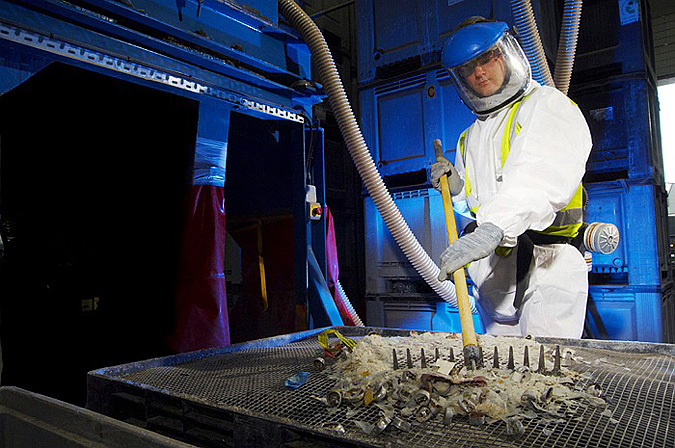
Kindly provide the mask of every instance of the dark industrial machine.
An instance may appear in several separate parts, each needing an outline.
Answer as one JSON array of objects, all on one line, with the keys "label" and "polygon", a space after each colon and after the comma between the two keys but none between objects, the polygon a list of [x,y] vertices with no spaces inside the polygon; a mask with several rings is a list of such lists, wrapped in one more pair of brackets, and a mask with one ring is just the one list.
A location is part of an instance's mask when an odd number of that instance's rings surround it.
[{"label": "dark industrial machine", "polygon": [[[4,361],[3,382],[73,402],[84,403],[84,374],[95,367],[225,344],[342,322],[326,286],[326,223],[321,214],[325,198],[322,130],[313,122],[312,107],[324,97],[311,78],[309,50],[292,29],[278,21],[277,1],[29,1],[0,1],[0,115],[1,149],[0,218],[4,255],[0,268],[0,332]],[[225,267],[226,237],[237,244],[239,279],[227,300]],[[38,362],[61,366],[52,378],[42,375]]]}]

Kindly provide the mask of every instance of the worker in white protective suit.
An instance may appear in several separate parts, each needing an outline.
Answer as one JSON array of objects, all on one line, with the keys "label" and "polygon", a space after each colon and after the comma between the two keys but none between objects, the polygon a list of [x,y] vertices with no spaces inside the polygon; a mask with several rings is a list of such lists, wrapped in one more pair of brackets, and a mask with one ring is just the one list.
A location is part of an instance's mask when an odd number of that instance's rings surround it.
[{"label": "worker in white protective suit", "polygon": [[487,333],[503,335],[528,335],[580,338],[583,330],[588,290],[587,266],[581,251],[571,243],[582,224],[582,179],[592,144],[588,126],[577,105],[556,89],[540,85],[532,79],[530,66],[518,43],[509,33],[506,23],[471,19],[450,36],[444,48],[442,59],[464,104],[476,114],[477,120],[459,136],[454,166],[446,160],[432,165],[431,181],[438,189],[438,179],[446,173],[455,206],[465,201],[476,221],[441,254],[439,281],[450,279],[453,272],[468,264],[468,273],[475,285],[473,292]]}]

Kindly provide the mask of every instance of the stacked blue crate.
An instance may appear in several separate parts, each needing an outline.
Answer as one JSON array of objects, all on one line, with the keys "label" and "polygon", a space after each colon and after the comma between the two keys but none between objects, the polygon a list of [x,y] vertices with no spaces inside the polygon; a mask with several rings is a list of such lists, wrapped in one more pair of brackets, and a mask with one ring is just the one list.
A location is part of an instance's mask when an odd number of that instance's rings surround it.
[{"label": "stacked blue crate", "polygon": [[[599,317],[611,338],[626,340],[663,341],[662,321],[671,318],[662,307],[662,295],[672,282],[668,273],[665,198],[656,88],[653,64],[649,6],[647,2],[629,5],[606,0],[584,2],[577,59],[569,96],[579,104],[589,124],[594,144],[587,166],[585,181],[589,199],[585,220],[611,222],[618,226],[621,237],[619,248],[611,255],[593,254],[593,266],[590,276],[590,292],[599,310]],[[589,323],[598,336],[596,318]]]},{"label": "stacked blue crate", "polygon": [[356,4],[358,21],[358,45],[359,49],[358,78],[360,83],[382,80],[394,74],[408,74],[413,71],[437,63],[442,46],[450,31],[463,19],[471,15],[491,16],[502,19],[510,17],[508,1],[474,0],[470,2],[458,0],[422,0],[399,2],[393,8],[390,0],[358,0]]},{"label": "stacked blue crate", "polygon": [[[439,138],[443,141],[447,159],[453,160],[457,138],[462,131],[476,118],[461,102],[449,80],[449,76],[445,70],[432,70],[414,74],[407,77],[360,89],[361,121],[365,138],[375,162],[383,176],[414,172],[427,169],[435,160],[433,140]],[[424,177],[421,183],[427,182]]]},{"label": "stacked blue crate", "polygon": [[590,291],[609,335],[615,339],[653,341],[661,341],[661,284],[659,246],[656,230],[659,225],[655,211],[657,207],[656,187],[651,183],[629,179],[621,179],[613,181],[589,183],[587,189],[590,198],[585,220],[609,222],[616,224],[621,235],[619,247],[611,255],[593,254]]},{"label": "stacked blue crate", "polygon": [[[373,158],[390,189],[394,201],[421,244],[433,260],[438,260],[442,251],[447,245],[447,236],[440,194],[427,183],[427,170],[435,161],[433,139],[440,138],[445,144],[445,157],[454,162],[457,135],[476,119],[461,102],[450,82],[446,70],[436,68],[363,88],[360,92],[362,129]],[[371,198],[364,198],[364,214],[366,222],[366,289],[368,300],[368,325],[396,326],[420,330],[429,329],[456,331],[460,329],[457,311],[440,300],[425,284],[398,247],[375,207]],[[457,220],[466,224],[466,219],[458,215]],[[483,329],[477,319],[475,325],[478,330]]]},{"label": "stacked blue crate", "polygon": [[[649,1],[585,0],[583,4],[578,46],[574,64],[573,80],[577,82],[606,79],[611,76],[640,73],[645,74],[649,73],[654,74],[653,49]],[[558,7],[563,1],[557,0]]]}]

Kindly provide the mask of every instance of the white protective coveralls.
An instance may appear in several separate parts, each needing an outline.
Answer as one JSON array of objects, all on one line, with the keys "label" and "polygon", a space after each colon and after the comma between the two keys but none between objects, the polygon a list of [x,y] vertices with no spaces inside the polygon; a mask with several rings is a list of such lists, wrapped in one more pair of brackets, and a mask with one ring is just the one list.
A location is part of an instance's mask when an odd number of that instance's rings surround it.
[{"label": "white protective coveralls", "polygon": [[[452,199],[456,203],[466,200],[469,208],[480,207],[476,214],[477,224],[492,223],[504,231],[501,246],[512,247],[517,244],[517,237],[529,229],[540,231],[552,224],[556,213],[567,205],[577,189],[585,171],[585,164],[592,146],[590,132],[581,111],[570,99],[554,88],[538,85],[535,81],[525,94],[530,96],[521,106],[516,119],[521,127],[519,133],[510,139],[510,150],[502,169],[501,162],[501,145],[509,108],[477,119],[466,133],[464,162],[458,147],[455,166],[459,175],[465,182],[468,176],[472,193],[467,197],[464,189]],[[469,265],[468,272],[475,285],[474,295],[480,306],[480,314],[488,333],[502,335],[531,335],[571,338],[581,337],[585,315],[588,289],[587,266],[579,250],[569,244],[535,245],[522,303],[518,310],[513,305],[516,287],[516,249],[504,257],[494,253]]]}]

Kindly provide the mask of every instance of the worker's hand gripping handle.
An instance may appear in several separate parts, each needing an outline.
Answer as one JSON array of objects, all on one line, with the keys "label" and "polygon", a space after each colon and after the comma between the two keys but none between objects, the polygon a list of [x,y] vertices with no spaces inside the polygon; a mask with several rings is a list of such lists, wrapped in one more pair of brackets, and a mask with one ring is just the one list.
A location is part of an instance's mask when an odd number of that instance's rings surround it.
[{"label": "worker's hand gripping handle", "polygon": [[[479,353],[473,321],[464,269],[458,269],[453,275],[457,298],[460,322],[464,348],[464,354],[466,365],[470,367],[470,360],[479,363]],[[449,189],[447,175],[443,175],[440,179],[441,192],[443,201],[447,231],[450,244],[458,238],[453,209]],[[441,162],[444,159],[443,154],[442,143],[440,139],[435,139],[433,143],[437,162]]]}]

